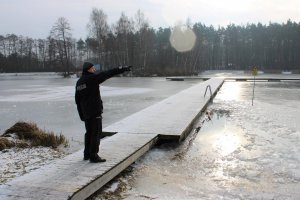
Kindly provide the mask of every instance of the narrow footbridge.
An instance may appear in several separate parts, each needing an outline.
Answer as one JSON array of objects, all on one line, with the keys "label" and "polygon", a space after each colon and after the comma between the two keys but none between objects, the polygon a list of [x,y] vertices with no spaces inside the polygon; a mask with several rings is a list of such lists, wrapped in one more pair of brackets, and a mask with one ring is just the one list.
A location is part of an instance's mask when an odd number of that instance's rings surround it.
[{"label": "narrow footbridge", "polygon": [[[147,152],[154,144],[160,140],[172,140],[180,142],[185,139],[187,135],[191,130],[195,121],[207,107],[210,101],[215,95],[224,82],[224,78],[212,78],[208,80],[195,85],[151,106],[105,128],[104,132],[114,132],[115,134],[102,140],[100,147],[100,154],[108,160],[104,163],[91,163],[82,159],[83,154],[83,150],[76,152],[65,157],[15,179],[0,186],[0,200],[13,199],[53,199],[57,200],[74,199],[82,200],[88,197],[99,189]],[[204,98],[204,92],[209,87],[213,93],[207,93]]]}]

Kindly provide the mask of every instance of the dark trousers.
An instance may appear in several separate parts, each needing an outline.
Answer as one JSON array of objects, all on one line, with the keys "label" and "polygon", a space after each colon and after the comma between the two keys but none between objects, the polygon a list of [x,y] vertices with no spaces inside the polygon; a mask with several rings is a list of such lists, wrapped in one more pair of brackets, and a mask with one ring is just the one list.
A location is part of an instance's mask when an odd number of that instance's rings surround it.
[{"label": "dark trousers", "polygon": [[92,157],[96,155],[99,151],[100,140],[102,131],[102,118],[100,117],[98,118],[92,118],[85,121],[85,126],[86,130],[85,137],[85,142],[84,155],[90,157]]}]

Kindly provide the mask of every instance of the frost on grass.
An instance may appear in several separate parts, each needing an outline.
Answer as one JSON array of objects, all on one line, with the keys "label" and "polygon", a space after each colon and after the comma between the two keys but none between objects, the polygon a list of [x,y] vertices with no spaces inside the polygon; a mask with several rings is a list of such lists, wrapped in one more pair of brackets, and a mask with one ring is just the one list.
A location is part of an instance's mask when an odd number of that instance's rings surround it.
[{"label": "frost on grass", "polygon": [[11,180],[16,177],[20,176],[33,170],[39,168],[55,159],[63,157],[66,154],[57,148],[61,145],[68,146],[68,142],[62,134],[56,136],[53,132],[49,132],[39,129],[35,123],[18,122],[10,128],[5,131],[3,135],[0,136],[0,184],[3,184]]}]

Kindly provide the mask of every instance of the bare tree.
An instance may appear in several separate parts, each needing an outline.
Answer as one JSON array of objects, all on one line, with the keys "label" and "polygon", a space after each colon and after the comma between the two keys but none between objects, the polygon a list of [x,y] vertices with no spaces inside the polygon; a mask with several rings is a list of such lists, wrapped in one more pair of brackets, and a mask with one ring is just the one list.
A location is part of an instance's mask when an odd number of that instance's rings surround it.
[{"label": "bare tree", "polygon": [[83,62],[83,58],[87,51],[86,43],[80,38],[77,42],[76,44],[77,44],[76,46],[78,54],[77,53],[79,62],[78,64],[79,64]]},{"label": "bare tree", "polygon": [[8,55],[12,54],[12,53],[16,54],[17,52],[17,43],[18,37],[14,34],[9,34],[6,36],[8,43]]},{"label": "bare tree", "polygon": [[116,37],[117,41],[118,47],[117,46],[119,52],[118,53],[119,63],[120,65],[124,65],[128,64],[129,60],[129,37],[133,32],[134,28],[133,24],[134,24],[132,20],[130,20],[122,11],[121,16],[114,28],[115,28]]},{"label": "bare tree", "polygon": [[147,60],[148,50],[147,45],[149,40],[147,40],[147,34],[149,30],[149,25],[148,21],[145,17],[143,13],[139,10],[138,10],[135,16],[135,25],[136,33],[138,36],[138,50],[137,54],[138,60],[138,66],[140,66],[139,70],[141,71],[145,69]]},{"label": "bare tree", "polygon": [[70,75],[70,66],[69,53],[68,49],[70,49],[71,41],[71,28],[69,23],[67,19],[63,17],[60,17],[54,25],[51,30],[50,35],[56,42],[57,48],[58,48],[59,58],[61,62],[61,64],[66,66],[64,74],[65,77],[69,77]]},{"label": "bare tree", "polygon": [[46,52],[47,42],[46,40],[38,39],[38,47],[39,57],[42,62],[42,70],[45,70],[46,58],[46,54],[47,56]]},{"label": "bare tree", "polygon": [[73,65],[77,66],[77,62],[78,60],[76,52],[76,39],[72,38],[70,42],[71,42],[69,46],[68,44],[68,53],[70,56],[69,55],[70,59],[70,60]]},{"label": "bare tree", "polygon": [[4,36],[0,35],[0,53],[2,53],[5,57],[6,55],[6,38]]},{"label": "bare tree", "polygon": [[90,16],[89,22],[87,26],[89,31],[90,37],[97,41],[96,46],[97,44],[95,51],[96,49],[97,60],[99,63],[102,62],[104,63],[105,61],[103,60],[105,52],[104,41],[109,31],[109,27],[107,23],[107,16],[101,9],[93,8],[92,12]]}]

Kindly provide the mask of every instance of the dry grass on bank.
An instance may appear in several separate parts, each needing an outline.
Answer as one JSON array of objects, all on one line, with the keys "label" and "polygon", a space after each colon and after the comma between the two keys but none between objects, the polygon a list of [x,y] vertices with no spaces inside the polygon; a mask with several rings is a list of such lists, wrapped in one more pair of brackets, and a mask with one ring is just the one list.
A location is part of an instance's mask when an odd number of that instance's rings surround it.
[{"label": "dry grass on bank", "polygon": [[0,137],[0,150],[1,150],[13,147],[16,145],[11,141],[6,138],[2,137]]},{"label": "dry grass on bank", "polygon": [[[61,134],[56,136],[53,132],[49,132],[39,129],[35,123],[29,123],[20,121],[15,124],[10,128],[6,130],[2,136],[0,138],[0,150],[13,147],[15,147],[42,146],[56,148],[60,145],[62,144],[66,146],[68,145],[68,142],[66,138]],[[7,138],[12,138],[17,136],[17,140],[9,139]]]}]

